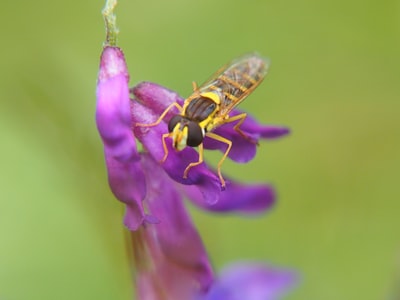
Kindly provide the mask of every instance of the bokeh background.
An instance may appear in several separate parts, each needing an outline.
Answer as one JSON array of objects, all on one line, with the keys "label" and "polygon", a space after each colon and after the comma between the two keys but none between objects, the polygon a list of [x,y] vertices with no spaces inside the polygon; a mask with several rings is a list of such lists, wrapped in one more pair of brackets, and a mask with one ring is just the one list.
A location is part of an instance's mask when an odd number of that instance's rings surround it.
[{"label": "bokeh background", "polygon": [[[274,142],[262,142],[255,160],[246,165],[224,163],[224,171],[236,179],[248,182],[270,182],[278,189],[279,199],[275,208],[266,215],[254,219],[209,214],[190,208],[217,270],[236,260],[259,260],[273,265],[297,269],[303,281],[286,299],[352,300],[357,299],[400,299],[400,199],[399,195],[400,143],[400,2],[364,0],[302,0],[296,1],[246,0],[194,1],[174,0],[120,1],[116,11],[120,30],[119,45],[124,49],[131,74],[131,85],[144,80],[157,82],[186,96],[190,93],[192,80],[200,82],[229,60],[241,54],[255,50],[271,59],[272,67],[267,79],[241,107],[266,123],[288,125],[293,131],[291,136]],[[0,90],[1,169],[0,178],[0,299],[131,299],[132,289],[125,240],[126,232],[122,225],[123,206],[112,197],[107,184],[101,144],[94,122],[96,75],[105,33],[101,12],[103,1],[37,1],[6,1],[1,5]],[[207,152],[205,157],[214,163],[221,155],[217,153]]]}]

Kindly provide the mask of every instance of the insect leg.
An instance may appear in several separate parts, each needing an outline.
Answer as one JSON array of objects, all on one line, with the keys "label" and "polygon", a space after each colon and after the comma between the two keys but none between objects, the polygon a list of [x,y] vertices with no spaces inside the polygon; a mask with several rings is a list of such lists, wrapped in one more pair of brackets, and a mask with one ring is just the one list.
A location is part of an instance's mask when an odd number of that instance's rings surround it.
[{"label": "insect leg", "polygon": [[191,168],[200,164],[203,162],[203,146],[202,142],[199,146],[199,158],[197,162],[193,162],[188,165],[184,171],[183,178],[187,178],[188,173]]},{"label": "insect leg", "polygon": [[194,80],[192,83],[193,91],[197,91],[198,90],[198,86],[196,82]]},{"label": "insect leg", "polygon": [[182,111],[182,107],[176,102],[170,104],[164,111],[160,116],[157,121],[156,121],[152,123],[147,124],[143,123],[136,123],[135,126],[140,127],[152,127],[158,125],[164,118],[169,111],[174,107],[178,108],[181,112]]},{"label": "insect leg", "polygon": [[165,139],[168,137],[172,136],[171,135],[170,133],[166,133],[162,135],[162,141],[164,153],[164,155],[161,161],[160,162],[160,163],[164,163],[167,158],[168,154],[168,150]]},{"label": "insect leg", "polygon": [[227,157],[229,152],[230,152],[232,146],[232,142],[229,140],[223,137],[211,132],[207,132],[206,135],[207,136],[211,138],[224,143],[228,145],[228,146],[223,156],[219,162],[217,166],[218,175],[221,182],[222,187],[225,188],[225,181],[222,176],[221,172],[221,168],[222,164]]},{"label": "insect leg", "polygon": [[231,117],[223,121],[223,124],[233,122],[239,120],[239,122],[233,127],[235,131],[236,131],[244,138],[250,142],[258,145],[258,142],[253,140],[240,129],[240,127],[244,121],[247,116],[247,113],[241,113],[241,114]]}]

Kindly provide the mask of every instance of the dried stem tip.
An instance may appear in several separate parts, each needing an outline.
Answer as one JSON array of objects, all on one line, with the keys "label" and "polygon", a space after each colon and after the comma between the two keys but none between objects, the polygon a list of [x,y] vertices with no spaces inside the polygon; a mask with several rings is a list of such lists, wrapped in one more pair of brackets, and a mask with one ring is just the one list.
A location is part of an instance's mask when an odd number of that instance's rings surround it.
[{"label": "dried stem tip", "polygon": [[106,39],[104,47],[105,46],[116,46],[117,39],[118,29],[116,25],[116,17],[114,13],[113,14],[114,9],[117,4],[117,0],[106,0],[106,2],[105,6],[102,11],[103,16],[105,21],[106,29]]}]

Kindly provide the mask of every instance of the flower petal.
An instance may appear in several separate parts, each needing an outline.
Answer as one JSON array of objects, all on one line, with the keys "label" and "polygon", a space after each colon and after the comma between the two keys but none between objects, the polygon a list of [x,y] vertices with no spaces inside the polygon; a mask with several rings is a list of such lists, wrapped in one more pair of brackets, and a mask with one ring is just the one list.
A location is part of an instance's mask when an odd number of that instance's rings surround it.
[{"label": "flower petal", "polygon": [[105,145],[109,147],[109,154],[122,161],[133,160],[139,160],[134,138],[130,130],[131,120],[129,98],[129,90],[128,85],[129,77],[122,51],[118,48],[110,47],[106,47],[102,53],[98,78],[97,92],[96,121],[99,132]]},{"label": "flower petal", "polygon": [[131,120],[129,90],[128,84],[129,78],[126,65],[122,51],[118,48],[114,47],[106,47],[103,51],[101,58],[97,89],[96,120],[98,130],[103,142],[109,182],[110,187],[117,199],[127,204],[127,213],[125,219],[125,224],[132,230],[136,230],[146,217],[141,202],[144,196],[145,190],[145,183],[141,172],[140,161],[140,157],[137,151],[135,139],[131,130]]},{"label": "flower petal", "polygon": [[219,278],[211,288],[205,297],[200,298],[206,300],[240,300],[244,299],[249,300],[271,300],[280,299],[289,289],[293,288],[297,281],[297,275],[292,271],[279,269],[255,263],[236,263],[223,271]]},{"label": "flower petal", "polygon": [[[175,189],[175,182],[171,180],[156,161],[148,154],[144,154],[142,158],[142,164],[148,184],[147,188],[146,203],[148,209],[161,223],[142,227],[138,232],[132,233],[134,243],[135,257],[137,265],[137,275],[139,299],[192,299],[198,293],[204,293],[209,287],[213,280],[213,271],[203,244],[183,204],[180,193]],[[164,297],[160,297],[161,292]]]},{"label": "flower petal", "polygon": [[[245,120],[240,127],[241,130],[252,138],[257,139],[261,138],[272,139],[281,137],[289,133],[291,131],[286,127],[274,125],[265,125],[261,124],[255,120],[252,116],[248,115]],[[229,115],[234,116],[243,113],[242,111],[236,109]]]},{"label": "flower petal", "polygon": [[[256,153],[256,147],[260,139],[273,139],[281,137],[289,133],[291,131],[287,128],[282,126],[268,125],[264,125],[259,123],[251,116],[248,113],[240,128],[249,139],[246,139],[235,130],[234,127],[238,122],[229,123],[222,125],[214,130],[214,133],[232,141],[232,147],[228,157],[233,160],[240,163],[245,163],[253,159]],[[226,146],[225,144],[209,138],[204,139],[204,147],[207,149],[217,149],[222,152],[226,152]],[[230,118],[243,112],[235,108],[230,114]]]},{"label": "flower petal", "polygon": [[[159,85],[155,83],[147,82],[141,82],[130,90],[136,100],[140,102],[143,105],[149,108],[157,115],[161,115],[167,107],[173,103],[177,102],[178,104],[182,105],[184,101],[177,93]],[[166,116],[165,121],[169,121],[169,119],[175,114],[180,112],[174,109]]]},{"label": "flower petal", "polygon": [[[168,153],[167,159],[161,165],[171,178],[180,183],[187,185],[196,185],[202,190],[204,202],[215,203],[219,198],[221,190],[221,184],[218,176],[209,169],[204,162],[190,169],[187,178],[183,178],[184,171],[191,162],[197,162],[199,157],[197,151],[190,147],[187,147],[181,151],[176,151],[172,146],[169,138],[165,140]],[[161,161],[165,153],[162,141],[162,135],[168,132],[167,125],[162,122],[156,126],[150,127],[142,127],[136,126],[133,131],[135,135],[153,157],[157,161]],[[152,123],[157,120],[159,115],[154,113],[150,108],[143,106],[140,102],[131,101],[132,118],[134,123]]]},{"label": "flower petal", "polygon": [[232,181],[230,181],[231,183],[228,189],[221,193],[219,200],[214,204],[205,203],[199,195],[199,191],[198,188],[191,186],[185,186],[184,191],[190,200],[196,205],[206,210],[214,212],[225,213],[234,212],[247,215],[252,215],[264,212],[269,209],[274,205],[276,197],[275,196],[275,190],[269,185],[254,185],[243,184]]},{"label": "flower petal", "polygon": [[122,162],[116,159],[111,155],[108,154],[107,147],[105,150],[106,162],[108,174],[108,179],[111,190],[117,199],[126,204],[126,211],[124,221],[125,226],[130,230],[137,230],[142,223],[147,220],[147,221],[151,222],[151,218],[145,214],[142,203],[145,193],[145,186],[144,177],[141,169],[140,162]]}]

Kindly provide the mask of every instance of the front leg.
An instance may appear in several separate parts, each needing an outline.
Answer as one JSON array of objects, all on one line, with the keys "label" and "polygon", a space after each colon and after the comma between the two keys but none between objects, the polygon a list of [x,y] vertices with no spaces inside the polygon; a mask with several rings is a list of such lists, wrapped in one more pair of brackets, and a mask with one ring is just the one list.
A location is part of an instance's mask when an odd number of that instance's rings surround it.
[{"label": "front leg", "polygon": [[164,163],[166,161],[168,154],[168,149],[166,143],[166,141],[165,141],[167,137],[171,137],[171,134],[170,133],[166,133],[162,135],[162,142],[164,153],[164,155],[161,161],[160,162],[160,163]]},{"label": "front leg", "polygon": [[157,121],[156,121],[152,123],[144,124],[146,123],[136,123],[135,126],[140,127],[152,127],[158,125],[164,118],[169,111],[174,107],[176,107],[181,113],[183,108],[176,102],[175,102],[171,104],[164,110],[164,111],[160,116]]},{"label": "front leg", "polygon": [[188,165],[184,171],[183,178],[185,178],[186,180],[189,171],[191,168],[200,164],[203,162],[203,144],[202,142],[199,146],[199,158],[197,162],[193,162]]},{"label": "front leg", "polygon": [[221,185],[224,190],[226,183],[225,185],[225,181],[222,176],[221,170],[222,164],[227,157],[231,149],[232,145],[232,141],[229,140],[212,132],[207,132],[206,135],[207,136],[215,140],[219,141],[228,145],[228,146],[222,158],[221,159],[218,163],[217,168],[218,174],[221,184]]}]

